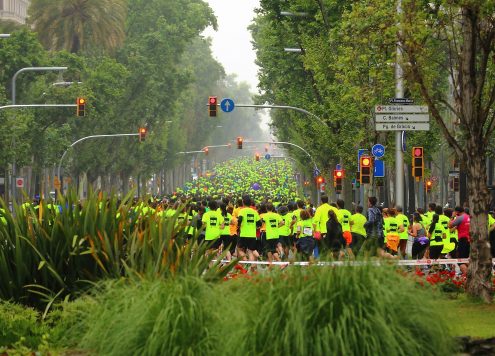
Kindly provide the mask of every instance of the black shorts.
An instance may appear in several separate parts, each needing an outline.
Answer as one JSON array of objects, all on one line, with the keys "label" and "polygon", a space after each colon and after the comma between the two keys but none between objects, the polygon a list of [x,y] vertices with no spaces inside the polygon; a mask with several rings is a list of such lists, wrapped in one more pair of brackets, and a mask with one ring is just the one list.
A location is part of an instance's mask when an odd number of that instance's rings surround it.
[{"label": "black shorts", "polygon": [[273,253],[277,252],[277,246],[279,242],[279,241],[278,237],[277,239],[267,239],[265,240],[264,249],[265,252],[269,252]]},{"label": "black shorts", "polygon": [[236,248],[237,242],[237,238],[234,234],[233,236],[229,235],[223,235],[221,236],[224,250],[228,248],[231,253],[234,253]]},{"label": "black shorts", "polygon": [[430,244],[429,251],[429,255],[430,259],[438,259],[440,256],[443,249],[444,245],[437,245],[431,246]]},{"label": "black shorts", "polygon": [[315,245],[315,241],[313,237],[306,236],[298,239],[297,238],[296,246],[298,251],[302,253],[307,255],[311,255],[313,252]]},{"label": "black shorts", "polygon": [[254,251],[258,251],[259,245],[259,240],[258,242],[256,238],[243,237],[239,237],[238,242],[239,248]]},{"label": "black shorts", "polygon": [[467,238],[459,238],[457,248],[457,258],[469,258],[470,252],[470,244]]},{"label": "black shorts", "polygon": [[287,247],[291,246],[289,238],[289,236],[280,236],[279,238],[279,242],[281,243],[283,247]]},{"label": "black shorts", "polygon": [[210,246],[207,248],[212,249],[218,249],[220,246],[222,242],[222,238],[220,237],[214,240],[204,240],[204,243],[208,244]]}]

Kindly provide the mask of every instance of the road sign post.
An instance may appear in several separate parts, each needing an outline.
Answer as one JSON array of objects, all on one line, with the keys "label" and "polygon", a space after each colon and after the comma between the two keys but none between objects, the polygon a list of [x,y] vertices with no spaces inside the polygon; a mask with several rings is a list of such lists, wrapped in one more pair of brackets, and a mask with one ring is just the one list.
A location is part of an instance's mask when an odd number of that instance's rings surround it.
[{"label": "road sign post", "polygon": [[24,188],[24,178],[16,178],[16,187],[19,188]]},{"label": "road sign post", "polygon": [[220,106],[222,111],[228,113],[233,111],[235,107],[235,104],[233,100],[229,98],[224,98],[221,102]]}]

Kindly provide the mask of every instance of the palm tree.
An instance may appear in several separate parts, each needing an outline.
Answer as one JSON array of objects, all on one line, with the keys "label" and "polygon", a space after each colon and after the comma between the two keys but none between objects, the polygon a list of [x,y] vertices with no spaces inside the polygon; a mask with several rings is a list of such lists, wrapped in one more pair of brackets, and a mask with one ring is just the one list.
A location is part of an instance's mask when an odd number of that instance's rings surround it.
[{"label": "palm tree", "polygon": [[28,21],[38,33],[40,40],[49,50],[60,50],[64,49],[74,53],[94,48],[100,48],[106,51],[111,52],[123,42],[125,35],[125,22],[127,14],[127,0],[32,0],[30,5]]}]

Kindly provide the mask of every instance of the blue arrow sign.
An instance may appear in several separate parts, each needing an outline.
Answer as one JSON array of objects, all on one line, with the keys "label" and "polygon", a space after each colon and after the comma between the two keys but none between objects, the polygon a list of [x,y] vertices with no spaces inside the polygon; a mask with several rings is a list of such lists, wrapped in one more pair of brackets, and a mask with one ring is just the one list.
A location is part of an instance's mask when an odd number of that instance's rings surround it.
[{"label": "blue arrow sign", "polygon": [[220,106],[222,111],[228,113],[233,111],[235,107],[235,104],[233,100],[229,98],[226,98],[222,100]]},{"label": "blue arrow sign", "polygon": [[372,155],[376,158],[380,158],[384,156],[385,152],[385,148],[383,145],[379,144],[375,144],[372,148]]},{"label": "blue arrow sign", "polygon": [[321,173],[316,167],[313,172],[313,176],[316,177],[320,175]]},{"label": "blue arrow sign", "polygon": [[267,153],[266,155],[265,153],[265,159],[269,160],[271,157],[271,155]]},{"label": "blue arrow sign", "polygon": [[373,174],[375,178],[381,178],[385,177],[385,168],[384,161],[382,160],[375,160],[374,165],[374,174]]}]

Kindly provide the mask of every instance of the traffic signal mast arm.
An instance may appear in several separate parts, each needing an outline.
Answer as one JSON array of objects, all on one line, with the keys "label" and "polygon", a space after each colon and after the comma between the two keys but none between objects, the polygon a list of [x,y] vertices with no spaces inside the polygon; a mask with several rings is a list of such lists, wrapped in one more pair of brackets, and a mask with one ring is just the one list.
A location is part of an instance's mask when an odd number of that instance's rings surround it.
[{"label": "traffic signal mast arm", "polygon": [[[87,136],[79,139],[72,143],[64,152],[60,160],[57,173],[58,177],[60,177],[61,166],[64,158],[68,152],[70,148],[74,147],[77,144],[83,141],[90,139],[98,138],[111,137],[116,137],[135,136],[139,136],[139,133],[124,133],[122,134],[111,134],[93,135]],[[74,105],[71,106],[75,106],[75,103]]]},{"label": "traffic signal mast arm", "polygon": [[18,108],[42,108],[63,107],[76,107],[77,109],[78,104],[16,104],[14,105],[10,105],[0,106],[0,111],[1,109]]}]

